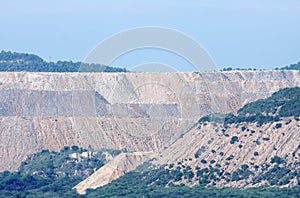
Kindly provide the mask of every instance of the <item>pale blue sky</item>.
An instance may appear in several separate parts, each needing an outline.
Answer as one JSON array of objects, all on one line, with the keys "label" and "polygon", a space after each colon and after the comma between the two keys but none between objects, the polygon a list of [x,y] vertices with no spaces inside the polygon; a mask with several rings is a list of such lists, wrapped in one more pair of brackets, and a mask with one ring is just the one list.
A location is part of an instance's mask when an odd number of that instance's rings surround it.
[{"label": "pale blue sky", "polygon": [[[203,1],[195,0],[117,0],[102,1],[90,0],[85,1],[73,0],[61,0],[47,1],[29,0],[25,1],[17,0],[6,1],[0,0],[0,49],[13,51],[34,53],[48,61],[50,56],[55,60],[65,60],[82,61],[90,51],[99,43],[107,37],[120,31],[136,27],[151,26],[160,26],[175,29],[185,33],[201,44],[212,56],[218,67],[239,67],[272,68],[278,66],[282,66],[300,61],[300,1],[286,0],[287,1],[271,0],[260,1],[256,0],[247,1],[241,0],[207,0]],[[134,52],[126,57],[121,58],[114,64],[124,66],[131,66],[147,62],[162,62],[184,66],[184,61],[177,57],[173,57],[164,52],[150,50],[143,52]]]}]

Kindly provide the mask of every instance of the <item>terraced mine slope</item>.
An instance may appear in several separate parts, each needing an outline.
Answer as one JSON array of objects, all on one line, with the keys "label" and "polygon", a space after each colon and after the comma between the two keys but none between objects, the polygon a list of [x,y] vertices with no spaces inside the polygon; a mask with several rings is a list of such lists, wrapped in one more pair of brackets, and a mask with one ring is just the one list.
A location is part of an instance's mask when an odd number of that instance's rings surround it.
[{"label": "terraced mine slope", "polygon": [[[300,86],[300,73],[296,71],[233,71],[229,72],[201,73],[12,73],[6,72],[0,74],[0,171],[7,170],[16,170],[27,155],[44,149],[59,150],[65,146],[76,145],[82,147],[121,149],[138,152],[159,152],[169,147],[184,134],[204,115],[215,112],[228,113],[237,111],[242,105],[260,98],[265,98],[281,88]],[[178,152],[174,151],[175,157]]]}]

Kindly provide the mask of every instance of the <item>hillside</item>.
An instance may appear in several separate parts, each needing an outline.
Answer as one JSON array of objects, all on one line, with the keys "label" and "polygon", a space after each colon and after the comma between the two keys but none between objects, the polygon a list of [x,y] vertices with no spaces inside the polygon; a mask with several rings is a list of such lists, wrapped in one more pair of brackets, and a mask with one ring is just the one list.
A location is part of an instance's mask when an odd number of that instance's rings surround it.
[{"label": "hillside", "polygon": [[0,174],[0,197],[54,197],[62,196],[69,197],[73,197],[80,196],[71,188],[76,184],[89,176],[113,158],[119,155],[123,151],[111,150],[95,150],[91,148],[85,149],[74,146],[69,147],[67,146],[58,152],[46,150],[29,155],[22,163],[17,172],[11,172],[5,171]]},{"label": "hillside", "polygon": [[[206,116],[199,120],[199,124],[171,146],[161,153],[156,163],[161,164],[175,164],[173,170],[179,169],[188,171],[193,170],[195,177],[183,179],[186,184],[193,185],[197,182],[201,182],[205,185],[245,187],[265,185],[270,186],[294,186],[300,184],[300,166],[299,162],[300,154],[300,117],[299,113],[300,105],[300,88],[287,88],[275,93],[270,97],[266,99],[247,104],[239,110],[237,115],[219,115],[210,120],[206,119],[208,117],[212,118],[212,116]],[[186,166],[191,169],[186,170]]]},{"label": "hillside", "polygon": [[[196,125],[178,140],[167,148],[159,153],[146,168],[140,168],[141,181],[144,185],[167,186],[182,185],[195,186],[236,187],[240,188],[261,186],[272,187],[280,186],[288,187],[299,186],[300,182],[300,119],[298,110],[300,106],[300,87],[283,89],[273,94],[268,98],[244,105],[233,118],[232,114],[224,115],[220,114],[202,117]],[[75,187],[81,192],[85,189],[96,186],[84,186],[85,180]],[[265,119],[265,116],[258,116],[262,114],[268,115],[268,111],[277,119]],[[245,119],[245,117],[251,118],[254,112],[258,119]],[[97,175],[93,174],[87,180],[97,179]],[[231,119],[229,123],[227,117]],[[133,177],[140,177],[136,175]]]},{"label": "hillside", "polygon": [[[21,165],[16,173],[10,173],[6,171],[0,174],[0,194],[7,196],[17,196],[38,197],[42,193],[44,197],[52,197],[54,192],[58,196],[87,197],[109,197],[113,196],[136,197],[170,196],[175,197],[187,196],[194,197],[204,196],[215,197],[298,197],[300,190],[300,165],[299,161],[300,155],[300,118],[298,109],[300,105],[300,87],[282,89],[274,93],[270,97],[246,104],[234,114],[213,114],[203,117],[189,130],[170,146],[159,152],[134,152],[111,150],[95,150],[91,148],[83,149],[76,146],[65,147],[59,152],[44,150],[38,153],[29,155]],[[259,119],[248,119],[257,114]],[[80,194],[75,193],[74,187]],[[270,120],[267,115],[274,118]]]},{"label": "hillside", "polygon": [[300,73],[296,71],[236,71],[231,72],[199,73],[29,73],[0,73],[0,113],[1,117],[0,130],[0,170],[16,170],[27,155],[46,149],[57,151],[61,150],[64,146],[76,145],[85,148],[92,147],[96,149],[106,148],[119,150],[124,149],[137,152],[159,152],[173,143],[194,124],[198,121],[199,117],[215,112],[226,113],[235,112],[246,103],[269,96],[280,88],[300,86]]},{"label": "hillside", "polygon": [[282,70],[300,70],[300,60],[299,62],[295,64],[291,64],[291,65],[280,68]]},{"label": "hillside", "polygon": [[124,67],[124,69],[120,68],[97,64],[88,64],[80,62],[64,61],[51,62],[47,62],[38,56],[33,54],[22,53],[1,51],[0,54],[0,72],[18,72],[22,71],[33,72],[128,72]]}]

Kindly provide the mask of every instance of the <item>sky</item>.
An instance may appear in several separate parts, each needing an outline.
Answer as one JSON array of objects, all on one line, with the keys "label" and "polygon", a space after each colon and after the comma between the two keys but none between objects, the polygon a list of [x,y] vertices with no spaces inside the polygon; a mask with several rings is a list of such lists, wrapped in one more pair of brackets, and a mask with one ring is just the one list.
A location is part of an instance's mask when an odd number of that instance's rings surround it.
[{"label": "sky", "polygon": [[[211,56],[218,68],[230,67],[268,69],[284,66],[300,61],[300,1],[294,0],[283,1],[279,0],[253,0],[249,1],[243,0],[158,0],[89,0],[85,1],[79,0],[55,0],[47,1],[29,0],[25,1],[17,0],[0,0],[0,50],[33,53],[48,61],[66,60],[83,61],[94,48],[107,38],[122,31],[134,28],[149,26],[169,28],[184,33],[199,43]],[[147,62],[157,62],[172,65],[183,71],[187,70],[188,63],[180,57],[166,51],[150,49],[132,51],[114,61],[113,65],[129,68]]]}]

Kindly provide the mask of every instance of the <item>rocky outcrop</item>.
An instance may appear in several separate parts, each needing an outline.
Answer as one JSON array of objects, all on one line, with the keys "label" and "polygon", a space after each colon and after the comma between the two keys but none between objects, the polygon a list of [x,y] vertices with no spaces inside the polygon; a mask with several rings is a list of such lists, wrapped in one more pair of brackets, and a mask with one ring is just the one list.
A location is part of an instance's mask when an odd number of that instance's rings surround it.
[{"label": "rocky outcrop", "polygon": [[104,148],[119,149],[125,148],[130,151],[147,152],[151,151],[158,152],[163,150],[173,143],[195,123],[201,116],[215,112],[227,113],[234,112],[244,104],[258,99],[267,97],[281,88],[287,87],[300,86],[300,73],[296,71],[232,71],[230,72],[196,73],[27,73],[23,72],[17,73],[0,73],[0,171],[7,170],[16,170],[27,155],[44,149],[59,150],[65,146],[75,145],[86,148],[90,146],[96,149]]}]

